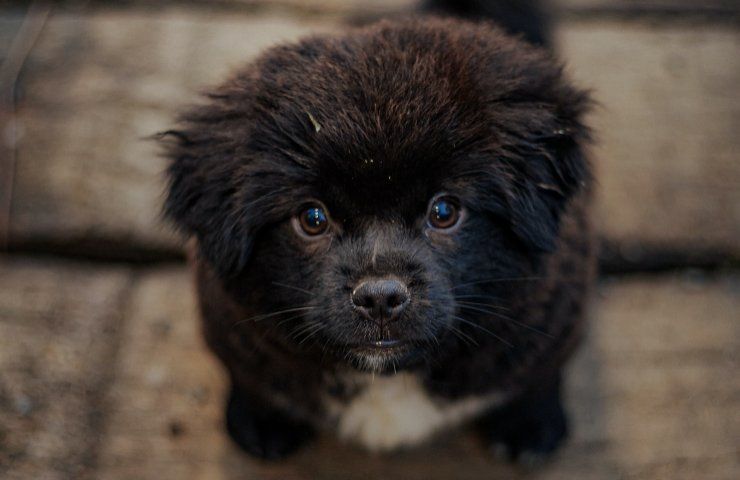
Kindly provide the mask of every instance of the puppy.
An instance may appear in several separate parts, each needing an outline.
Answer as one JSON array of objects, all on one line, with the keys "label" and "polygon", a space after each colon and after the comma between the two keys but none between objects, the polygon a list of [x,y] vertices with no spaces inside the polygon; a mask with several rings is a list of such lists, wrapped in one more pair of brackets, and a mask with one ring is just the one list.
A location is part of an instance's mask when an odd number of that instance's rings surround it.
[{"label": "puppy", "polygon": [[560,395],[561,367],[583,334],[582,313],[593,271],[593,247],[587,219],[592,180],[584,150],[589,136],[582,119],[590,103],[586,94],[570,85],[549,53],[487,22],[423,17],[382,23],[272,48],[208,96],[207,102],[184,115],[178,128],[169,132],[177,141],[170,145],[166,213],[194,243],[190,262],[195,270],[205,338],[230,373],[232,388],[225,412],[229,434],[245,451],[263,458],[281,458],[308,440],[316,430],[330,430],[375,451],[414,446],[442,430],[476,419],[488,443],[505,447],[512,458],[552,452],[566,435],[567,426]]}]

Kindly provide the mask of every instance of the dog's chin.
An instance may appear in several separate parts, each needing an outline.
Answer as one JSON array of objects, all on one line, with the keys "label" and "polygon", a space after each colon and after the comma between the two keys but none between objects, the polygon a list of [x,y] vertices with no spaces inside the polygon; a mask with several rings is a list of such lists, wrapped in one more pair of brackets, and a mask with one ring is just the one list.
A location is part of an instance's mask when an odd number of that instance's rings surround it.
[{"label": "dog's chin", "polygon": [[417,363],[422,355],[421,347],[410,342],[399,341],[395,340],[391,341],[381,341],[365,343],[349,346],[346,357],[354,368],[361,371],[382,374],[392,374],[410,367]]}]

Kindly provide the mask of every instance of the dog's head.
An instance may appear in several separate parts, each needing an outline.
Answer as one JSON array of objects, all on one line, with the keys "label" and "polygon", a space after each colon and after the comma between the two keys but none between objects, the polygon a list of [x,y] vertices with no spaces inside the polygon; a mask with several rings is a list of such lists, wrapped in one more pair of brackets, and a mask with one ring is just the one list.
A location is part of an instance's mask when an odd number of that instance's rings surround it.
[{"label": "dog's head", "polygon": [[571,197],[583,186],[589,171],[580,148],[587,135],[580,119],[588,101],[585,94],[566,85],[559,67],[546,53],[502,34],[488,25],[438,20],[384,23],[341,36],[309,38],[297,44],[271,49],[240,75],[208,95],[210,102],[186,114],[169,153],[172,160],[166,212],[184,231],[197,237],[202,258],[216,271],[235,301],[254,314],[242,324],[267,323],[296,346],[320,347],[360,367],[379,370],[402,365],[404,361],[449,339],[465,340],[478,315],[500,312],[517,289],[508,280],[529,276],[557,246],[560,214]]}]

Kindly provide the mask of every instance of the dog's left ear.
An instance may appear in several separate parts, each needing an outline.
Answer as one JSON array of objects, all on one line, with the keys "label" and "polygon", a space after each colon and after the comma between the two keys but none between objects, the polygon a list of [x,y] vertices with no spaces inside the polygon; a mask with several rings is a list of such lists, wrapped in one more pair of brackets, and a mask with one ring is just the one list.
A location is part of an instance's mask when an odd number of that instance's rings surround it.
[{"label": "dog's left ear", "polygon": [[522,167],[509,199],[511,218],[511,227],[514,233],[530,249],[539,253],[550,253],[556,250],[561,215],[570,200],[578,193],[585,188],[590,179],[590,169],[581,144],[587,141],[587,134],[569,129],[557,129],[550,135],[533,142],[529,153],[521,156]]},{"label": "dog's left ear", "polygon": [[167,145],[170,164],[167,171],[168,185],[164,213],[182,232],[197,239],[198,252],[221,276],[231,276],[244,268],[251,249],[253,230],[245,211],[239,205],[237,168],[233,165],[233,161],[219,144],[203,132],[183,130],[164,132],[174,140]]}]

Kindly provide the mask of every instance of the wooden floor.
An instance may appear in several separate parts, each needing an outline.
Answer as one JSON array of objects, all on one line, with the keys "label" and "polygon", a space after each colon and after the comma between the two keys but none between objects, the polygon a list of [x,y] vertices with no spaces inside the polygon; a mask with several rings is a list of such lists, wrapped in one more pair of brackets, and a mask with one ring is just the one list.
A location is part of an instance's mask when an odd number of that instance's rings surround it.
[{"label": "wooden floor", "polygon": [[557,48],[574,80],[593,91],[598,103],[592,118],[598,140],[593,152],[600,183],[595,221],[606,249],[601,262],[611,274],[602,276],[592,308],[591,336],[569,367],[567,401],[573,420],[573,437],[554,460],[535,469],[515,468],[497,459],[466,429],[438,438],[419,450],[374,456],[325,436],[285,462],[266,464],[244,456],[228,441],[221,423],[225,376],[200,339],[189,275],[181,261],[180,244],[159,219],[164,164],[148,135],[170,127],[175,110],[193,101],[198,88],[215,82],[269,45],[309,33],[338,30],[345,15],[374,14],[408,5],[411,0],[222,0],[213,8],[199,0],[157,8],[138,0],[117,8],[113,2],[70,2],[30,21],[18,2],[0,8],[0,61],[21,61],[20,75],[10,83],[0,74],[0,187],[12,203],[0,206],[0,242],[10,246],[0,257],[0,478],[4,480],[171,479],[389,479],[735,480],[740,478],[740,115],[740,7],[735,2],[678,0],[556,0],[565,10],[556,32]]}]

